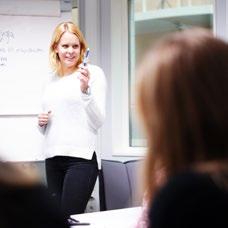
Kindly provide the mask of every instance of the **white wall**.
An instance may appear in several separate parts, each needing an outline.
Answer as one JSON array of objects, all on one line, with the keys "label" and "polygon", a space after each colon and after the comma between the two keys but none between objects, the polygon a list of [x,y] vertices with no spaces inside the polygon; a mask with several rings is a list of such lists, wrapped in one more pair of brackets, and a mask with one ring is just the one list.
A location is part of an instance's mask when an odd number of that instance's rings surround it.
[{"label": "white wall", "polygon": [[[84,17],[81,22],[85,27],[86,38],[90,44],[95,44],[95,52],[96,58],[94,59],[104,70],[108,82],[107,105],[107,114],[105,123],[101,130],[100,147],[102,154],[102,158],[124,160],[135,159],[138,153],[132,147],[130,151],[128,147],[127,149],[128,137],[127,130],[128,132],[128,100],[127,96],[128,72],[126,69],[128,66],[128,43],[127,4],[127,0],[81,0],[84,4]],[[214,11],[214,30],[216,35],[224,39],[228,38],[227,28],[228,18],[227,14],[228,6],[227,1],[224,0],[214,1],[215,8]],[[129,151],[133,156],[134,157],[129,156]],[[100,34],[96,32],[100,30]],[[87,7],[89,3],[91,5]],[[122,156],[118,155],[122,153]]]},{"label": "white wall", "polygon": [[[105,72],[108,84],[107,99],[107,114],[105,123],[100,132],[99,142],[98,140],[99,149],[102,153],[102,158],[113,159],[130,159],[130,157],[113,156],[113,148],[119,143],[115,143],[115,136],[113,134],[117,135],[121,138],[122,133],[127,130],[123,127],[123,123],[119,123],[115,124],[115,119],[119,117],[116,116],[123,106],[119,105],[119,110],[116,111],[116,106],[115,102],[122,102],[121,98],[118,97],[121,92],[116,84],[117,79],[123,81],[125,80],[126,75],[122,75],[121,69],[116,69],[116,74],[111,70],[119,67],[115,63],[120,59],[113,59],[113,50],[119,46],[113,47],[113,42],[121,36],[120,32],[126,28],[126,20],[122,23],[120,18],[124,16],[120,13],[125,11],[126,4],[123,4],[124,0],[80,0],[79,4],[83,5],[83,10],[80,15],[80,22],[83,27],[87,41],[90,45],[91,51],[91,60],[92,62],[101,66]],[[0,122],[1,126],[0,131],[0,136],[2,140],[0,148],[0,157],[3,150],[9,154],[10,148],[13,148],[14,152],[19,151],[27,150],[30,154],[27,159],[23,156],[17,160],[33,160],[34,156],[35,150],[40,150],[40,145],[41,137],[35,129],[31,131],[31,125],[36,124],[36,117],[34,113],[30,115],[27,114],[18,116],[9,114],[9,116],[0,114]],[[215,17],[214,26],[216,35],[221,37],[227,40],[227,9],[228,5],[225,0],[218,1],[215,1]],[[23,144],[28,141],[29,142],[33,142],[33,149]],[[118,4],[121,4],[119,12],[113,12],[113,5],[118,10]],[[39,160],[42,158],[36,155],[34,160]],[[9,142],[16,145],[10,145],[8,149]],[[10,155],[10,160],[13,160],[13,156]],[[45,1],[39,0],[40,2],[45,3]],[[122,43],[123,46],[128,44]]]},{"label": "white wall", "polygon": [[[60,0],[30,0],[24,8],[25,0],[10,0],[1,2],[0,9],[0,54],[7,60],[0,65],[0,134],[1,141],[0,146],[0,157],[5,160],[10,161],[36,161],[43,160],[42,147],[42,136],[37,128],[37,115],[40,109],[40,102],[42,86],[46,76],[50,70],[48,63],[48,50],[51,36],[55,26],[62,21],[71,19],[71,12],[60,13]],[[7,39],[5,35],[9,33],[13,35]]]},{"label": "white wall", "polygon": [[[127,36],[127,6],[126,1],[118,0],[79,0],[80,14],[80,25],[84,30],[85,37],[92,51],[91,62],[100,65],[105,73],[108,86],[107,92],[106,113],[106,117],[105,122],[101,129],[98,141],[99,149],[101,153],[101,157],[105,159],[110,159],[121,160],[123,161],[136,158],[127,155],[121,156],[116,151],[123,151],[127,148],[118,143],[123,140],[126,145],[127,139],[125,132],[127,131],[128,121],[121,120],[121,116],[124,111],[126,115],[128,115],[125,110],[128,110],[126,97],[123,97],[123,89],[127,82],[127,72],[126,70],[123,76],[122,66],[124,63],[127,68],[127,61],[126,54],[128,49],[127,44],[128,37]],[[117,56],[117,58],[113,58],[113,51]],[[124,46],[124,53],[122,53],[123,49],[119,49]],[[122,86],[117,85],[119,81]],[[116,40],[118,40],[122,43],[117,43]],[[115,7],[114,11],[111,7]],[[115,149],[116,147],[120,149]]]}]

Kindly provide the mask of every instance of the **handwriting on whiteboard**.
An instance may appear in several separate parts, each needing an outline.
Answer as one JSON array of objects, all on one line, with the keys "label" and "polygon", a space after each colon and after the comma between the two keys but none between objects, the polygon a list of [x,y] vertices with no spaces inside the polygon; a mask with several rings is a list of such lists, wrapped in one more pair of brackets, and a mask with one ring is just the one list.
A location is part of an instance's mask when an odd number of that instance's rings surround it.
[{"label": "handwriting on whiteboard", "polygon": [[8,30],[4,31],[1,31],[0,29],[0,43],[4,43],[9,44],[11,40],[15,38],[14,33]]},{"label": "handwriting on whiteboard", "polygon": [[0,67],[5,67],[7,66],[7,62],[10,61],[10,55],[14,54],[28,54],[26,55],[32,54],[36,54],[44,52],[45,51],[41,48],[33,47],[20,47],[14,44],[13,41],[15,41],[16,38],[15,33],[9,30],[0,30]]}]

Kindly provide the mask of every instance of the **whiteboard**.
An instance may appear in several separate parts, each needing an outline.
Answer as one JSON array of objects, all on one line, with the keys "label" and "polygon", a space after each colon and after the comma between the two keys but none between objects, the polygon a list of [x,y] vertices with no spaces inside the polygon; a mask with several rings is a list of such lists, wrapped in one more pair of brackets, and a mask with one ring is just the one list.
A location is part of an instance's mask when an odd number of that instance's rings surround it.
[{"label": "whiteboard", "polygon": [[68,13],[64,13],[59,17],[29,16],[14,16],[0,15],[0,115],[15,114],[35,114],[40,112],[40,101],[43,84],[47,76],[50,71],[48,58],[49,46],[54,28],[61,22],[70,20],[72,14]]},{"label": "whiteboard", "polygon": [[0,159],[7,161],[35,161],[44,160],[43,148],[43,135],[39,131],[37,125],[37,116],[21,116],[17,118],[9,118],[8,116],[4,117],[1,116],[0,121],[0,136],[1,140],[0,147]]}]

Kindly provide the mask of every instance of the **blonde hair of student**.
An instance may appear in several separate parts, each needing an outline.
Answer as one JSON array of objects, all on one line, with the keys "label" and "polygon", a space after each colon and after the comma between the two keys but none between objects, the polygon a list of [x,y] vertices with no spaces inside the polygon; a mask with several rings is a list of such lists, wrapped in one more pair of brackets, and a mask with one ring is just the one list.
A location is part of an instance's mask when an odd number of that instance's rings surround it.
[{"label": "blonde hair of student", "polygon": [[82,63],[84,54],[86,50],[87,46],[85,39],[81,31],[80,30],[74,23],[70,22],[62,22],[64,23],[60,23],[55,29],[52,38],[49,50],[49,56],[50,64],[52,68],[58,75],[62,76],[63,74],[62,66],[61,65],[58,55],[55,51],[56,48],[63,34],[68,31],[69,32],[75,34],[79,40],[80,44],[80,57],[76,65],[75,66],[75,70],[76,70],[79,64]]},{"label": "blonde hair of student", "polygon": [[224,42],[214,37],[210,31],[202,29],[193,29],[175,33],[165,38],[152,48],[147,55],[138,70],[138,103],[140,115],[142,119],[147,137],[148,143],[148,151],[146,159],[145,180],[145,187],[148,192],[148,196],[151,200],[154,193],[159,187],[156,178],[158,172],[161,168],[166,179],[185,169],[197,167],[198,164],[207,164],[215,162],[219,166],[228,168],[228,106],[227,102],[228,94],[228,45]]}]

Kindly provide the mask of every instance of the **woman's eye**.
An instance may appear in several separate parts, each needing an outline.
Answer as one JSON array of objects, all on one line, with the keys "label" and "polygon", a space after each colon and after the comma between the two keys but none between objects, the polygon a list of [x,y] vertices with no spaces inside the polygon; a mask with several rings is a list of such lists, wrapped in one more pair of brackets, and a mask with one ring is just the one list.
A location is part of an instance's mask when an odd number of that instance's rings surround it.
[{"label": "woman's eye", "polygon": [[62,45],[63,48],[68,48],[68,45]]},{"label": "woman's eye", "polygon": [[76,49],[77,49],[79,45],[73,45],[73,48]]}]

